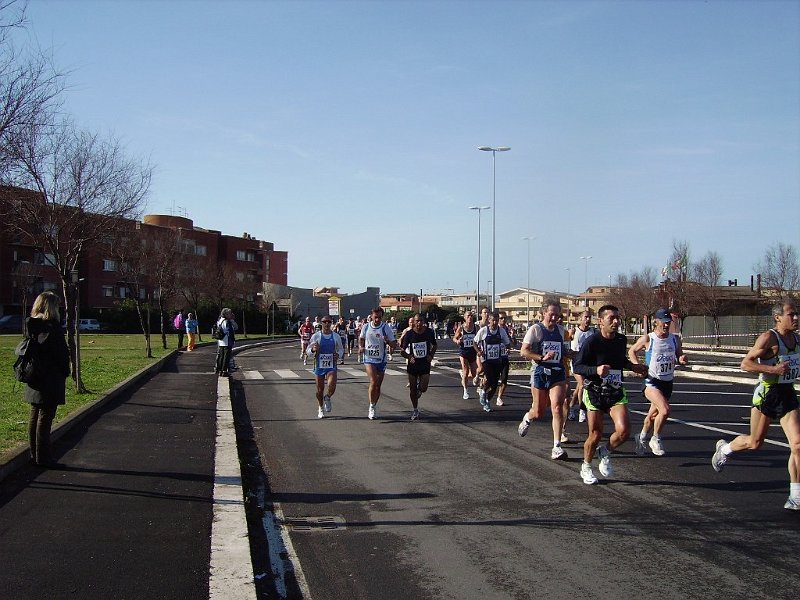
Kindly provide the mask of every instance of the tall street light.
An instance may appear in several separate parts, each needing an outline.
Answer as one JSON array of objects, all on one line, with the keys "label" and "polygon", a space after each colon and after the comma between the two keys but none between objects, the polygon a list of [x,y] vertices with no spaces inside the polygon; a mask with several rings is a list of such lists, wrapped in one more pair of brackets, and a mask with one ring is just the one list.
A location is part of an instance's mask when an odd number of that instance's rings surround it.
[{"label": "tall street light", "polygon": [[567,295],[568,313],[568,317],[567,321],[569,322],[571,315],[571,309],[572,305],[570,297],[571,293],[571,267],[568,267],[563,270],[567,271],[567,277],[568,275],[567,281],[568,285],[567,286]]},{"label": "tall street light", "polygon": [[481,151],[492,152],[493,164],[493,183],[492,206],[492,288],[491,309],[493,313],[495,307],[496,265],[496,152],[502,152],[509,151],[511,147],[502,146],[496,147],[482,146],[478,148]]},{"label": "tall street light", "polygon": [[588,309],[588,261],[592,258],[591,254],[586,256],[581,256],[580,259],[585,261],[585,279],[584,304]]},{"label": "tall street light", "polygon": [[489,206],[470,206],[469,209],[478,211],[478,246],[477,267],[476,290],[476,318],[480,311],[480,295],[479,291],[480,285],[480,270],[481,248],[481,212],[490,208]]},{"label": "tall street light", "polygon": [[521,239],[527,242],[527,300],[526,323],[526,327],[530,322],[530,290],[531,260],[531,251],[530,242],[537,238],[534,236],[526,236]]}]

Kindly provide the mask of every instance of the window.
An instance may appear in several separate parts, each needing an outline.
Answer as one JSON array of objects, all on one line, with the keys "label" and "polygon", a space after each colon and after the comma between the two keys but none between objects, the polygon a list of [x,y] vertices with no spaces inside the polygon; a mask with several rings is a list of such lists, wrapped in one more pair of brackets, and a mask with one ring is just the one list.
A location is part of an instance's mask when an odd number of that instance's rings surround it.
[{"label": "window", "polygon": [[245,273],[241,272],[237,272],[235,273],[236,279],[237,281],[242,282],[245,280]]},{"label": "window", "polygon": [[199,256],[206,256],[207,254],[207,247],[204,245],[196,245],[195,248],[195,254]]},{"label": "window", "polygon": [[102,296],[106,298],[112,298],[113,296],[114,291],[114,287],[110,285],[103,285],[102,288]]},{"label": "window", "polygon": [[141,300],[145,300],[146,298],[146,291],[144,288],[140,288],[139,291],[139,297]]},{"label": "window", "polygon": [[35,252],[33,261],[35,265],[40,265],[55,266],[55,258],[53,254],[39,252]]},{"label": "window", "polygon": [[122,298],[126,298],[128,294],[127,293],[127,288],[125,287],[119,287],[119,297]]},{"label": "window", "polygon": [[45,291],[53,291],[58,289],[58,285],[56,282],[50,281],[43,281],[42,284],[42,290]]},{"label": "window", "polygon": [[251,251],[241,250],[237,250],[236,255],[237,260],[253,262],[255,261],[255,253]]},{"label": "window", "polygon": [[103,262],[103,271],[116,271],[117,269],[117,265],[116,261],[108,259],[104,259]]}]

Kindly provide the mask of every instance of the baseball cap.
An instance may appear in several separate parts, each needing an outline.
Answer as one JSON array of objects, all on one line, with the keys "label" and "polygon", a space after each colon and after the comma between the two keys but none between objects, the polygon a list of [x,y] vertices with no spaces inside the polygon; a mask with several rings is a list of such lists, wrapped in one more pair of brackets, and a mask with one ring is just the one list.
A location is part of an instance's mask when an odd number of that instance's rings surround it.
[{"label": "baseball cap", "polygon": [[672,318],[667,308],[661,308],[656,311],[655,315],[655,319],[659,320],[663,322],[671,322]]}]

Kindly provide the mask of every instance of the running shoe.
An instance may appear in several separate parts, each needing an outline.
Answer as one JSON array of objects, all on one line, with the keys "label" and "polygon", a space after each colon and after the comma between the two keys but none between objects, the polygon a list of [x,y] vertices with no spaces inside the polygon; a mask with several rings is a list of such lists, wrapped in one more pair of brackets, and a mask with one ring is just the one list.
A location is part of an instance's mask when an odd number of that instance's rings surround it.
[{"label": "running shoe", "polygon": [[411,413],[411,421],[414,421],[418,419],[419,417],[419,411],[418,409],[414,409]]},{"label": "running shoe", "polygon": [[469,400],[470,397],[468,392],[465,388],[462,396],[464,400]]},{"label": "running shoe", "polygon": [[318,411],[317,418],[320,419],[324,418],[325,415],[324,414],[323,408],[319,408]]},{"label": "running shoe", "polygon": [[327,395],[324,395],[323,400],[323,409],[325,413],[330,413],[332,410],[331,398]]},{"label": "running shoe", "polygon": [[800,500],[794,499],[790,495],[783,507],[788,510],[800,510]]},{"label": "running shoe", "polygon": [[371,421],[372,420],[376,419],[377,415],[376,408],[374,404],[370,404],[369,407],[368,413],[368,417]]},{"label": "running shoe", "polygon": [[599,468],[600,473],[605,477],[610,477],[613,473],[613,469],[611,463],[610,456],[610,452],[605,444],[598,447],[598,455],[600,459]]},{"label": "running shoe", "polygon": [[551,453],[551,460],[566,460],[568,457],[566,453],[561,446],[554,446]]},{"label": "running shoe", "polygon": [[483,406],[487,404],[488,402],[485,391],[481,389],[478,394],[479,396],[479,403]]},{"label": "running shoe", "polygon": [[567,417],[569,421],[575,421],[577,418],[577,409],[573,407],[570,407],[568,413],[568,417]]},{"label": "running shoe", "polygon": [[307,355],[304,354],[303,357],[303,364],[304,366],[307,365]]},{"label": "running shoe", "polygon": [[635,445],[635,454],[639,456],[644,456],[646,453],[646,449],[644,441],[643,441],[641,433],[639,433],[634,435]]},{"label": "running shoe", "polygon": [[387,361],[391,362],[392,360],[393,362],[393,358],[391,353],[390,352],[387,356]]},{"label": "running shoe", "polygon": [[488,413],[488,412],[492,412],[492,409],[488,400],[486,400],[483,404],[482,406],[484,411]]},{"label": "running shoe", "polygon": [[593,472],[591,465],[584,462],[581,467],[580,474],[582,479],[585,484],[589,485],[596,484],[598,481]]},{"label": "running shoe", "polygon": [[518,433],[520,437],[524,437],[527,433],[531,423],[527,420],[523,418],[523,419],[518,427]]},{"label": "running shoe", "polygon": [[496,400],[496,405],[499,406],[504,406],[504,400],[503,402],[502,398],[498,397]]},{"label": "running shoe", "polygon": [[570,441],[568,435],[564,432],[563,431],[560,438],[560,442],[563,443],[567,443]]},{"label": "running shoe", "polygon": [[661,443],[660,438],[652,437],[649,443],[649,446],[654,455],[658,456],[662,456],[666,453]]},{"label": "running shoe", "polygon": [[480,376],[478,375],[476,375],[472,380],[473,385],[476,387],[479,385]]},{"label": "running shoe", "polygon": [[587,417],[586,415],[586,411],[584,410],[580,410],[579,412],[579,416],[578,421],[581,423],[585,422]]},{"label": "running shoe", "polygon": [[721,472],[728,459],[727,455],[723,454],[721,449],[726,443],[724,439],[719,439],[716,444],[716,448],[715,452],[712,457],[711,462],[712,466],[716,472]]}]

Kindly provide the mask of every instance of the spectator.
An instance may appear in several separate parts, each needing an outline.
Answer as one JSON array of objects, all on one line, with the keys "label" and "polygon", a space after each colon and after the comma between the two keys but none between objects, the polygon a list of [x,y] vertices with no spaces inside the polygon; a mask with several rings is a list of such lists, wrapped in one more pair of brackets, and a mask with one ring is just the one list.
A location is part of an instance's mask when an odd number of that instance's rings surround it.
[{"label": "spectator", "polygon": [[198,332],[199,330],[198,322],[193,313],[189,312],[187,318],[185,325],[188,340],[187,351],[193,351],[196,345]]}]

